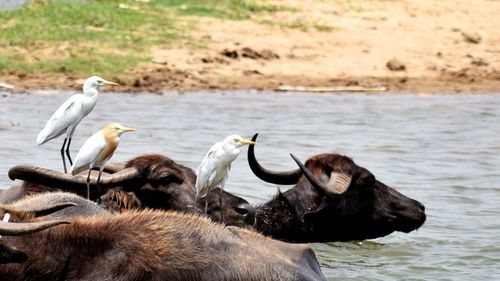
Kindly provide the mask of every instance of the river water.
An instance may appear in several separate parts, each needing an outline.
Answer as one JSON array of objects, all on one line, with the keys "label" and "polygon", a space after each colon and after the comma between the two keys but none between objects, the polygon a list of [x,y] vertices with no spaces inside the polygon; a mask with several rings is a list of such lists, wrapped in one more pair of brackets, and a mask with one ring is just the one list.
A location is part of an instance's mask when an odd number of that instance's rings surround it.
[{"label": "river water", "polygon": [[[304,161],[313,154],[335,151],[352,157],[357,164],[368,169],[380,180],[408,196],[416,199],[426,205],[427,221],[420,229],[409,234],[395,233],[382,238],[360,242],[313,244],[326,276],[334,280],[500,280],[500,94],[477,95],[351,94],[328,94],[243,92],[198,92],[185,94],[169,93],[163,95],[141,94],[104,94],[100,96],[95,109],[78,127],[72,145],[73,158],[86,138],[109,122],[114,121],[137,128],[136,132],[123,134],[121,143],[112,160],[122,162],[144,153],[161,153],[195,169],[211,145],[233,132],[249,138],[258,131],[259,137],[255,153],[264,166],[276,170],[296,169],[288,153],[292,152]],[[62,170],[59,150],[63,139],[54,140],[41,146],[35,146],[36,136],[55,109],[73,93],[67,92],[39,92],[24,94],[0,93],[0,187],[4,188],[13,184],[6,175],[10,166],[23,163]],[[247,166],[246,149],[233,164],[226,188],[254,203],[262,202],[276,193],[277,187],[263,182],[255,177]]]}]

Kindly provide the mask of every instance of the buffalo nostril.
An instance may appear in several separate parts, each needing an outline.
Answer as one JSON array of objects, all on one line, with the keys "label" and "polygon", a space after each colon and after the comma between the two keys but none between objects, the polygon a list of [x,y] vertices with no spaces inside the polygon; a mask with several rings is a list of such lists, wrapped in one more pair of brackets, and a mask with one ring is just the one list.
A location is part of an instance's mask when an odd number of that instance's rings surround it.
[{"label": "buffalo nostril", "polygon": [[425,206],[419,202],[417,202],[418,204],[418,206],[422,212],[425,212]]},{"label": "buffalo nostril", "polygon": [[248,215],[248,210],[238,207],[234,207],[234,209],[238,214],[243,215]]},{"label": "buffalo nostril", "polygon": [[255,210],[253,206],[247,203],[242,203],[244,204],[238,204],[240,205],[233,207],[234,211],[243,216],[251,216],[255,215]]}]

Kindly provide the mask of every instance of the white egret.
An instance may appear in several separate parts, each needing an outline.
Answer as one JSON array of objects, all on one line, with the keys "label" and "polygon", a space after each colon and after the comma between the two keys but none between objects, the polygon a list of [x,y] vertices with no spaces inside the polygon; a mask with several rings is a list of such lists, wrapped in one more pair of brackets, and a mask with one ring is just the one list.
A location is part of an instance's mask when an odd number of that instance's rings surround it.
[{"label": "white egret", "polygon": [[69,172],[73,175],[85,170],[89,169],[87,180],[87,198],[90,198],[90,176],[92,168],[99,168],[99,172],[96,184],[98,187],[98,199],[100,195],[100,190],[99,181],[106,162],[111,158],[119,143],[121,135],[125,132],[135,131],[135,129],[124,127],[118,123],[110,123],[101,130],[97,132],[93,135],[82,145]]},{"label": "white egret", "polygon": [[36,143],[40,145],[65,133],[65,138],[60,152],[63,160],[64,170],[65,174],[67,172],[64,152],[67,155],[70,165],[72,165],[72,161],[70,156],[69,149],[71,143],[71,139],[75,129],[82,119],[92,111],[96,103],[98,95],[98,89],[107,84],[110,85],[119,85],[116,83],[107,81],[100,77],[96,76],[93,76],[85,80],[83,87],[83,94],[75,94],[65,101],[55,112],[47,122],[45,126],[40,132],[37,137]]},{"label": "white egret", "polygon": [[219,198],[221,221],[223,220],[222,193],[232,163],[238,156],[240,152],[239,147],[250,144],[256,144],[253,141],[244,139],[240,136],[236,135],[230,135],[220,142],[214,144],[207,153],[196,171],[197,179],[195,184],[197,195],[197,199],[205,197],[205,214],[207,211],[208,202],[206,196],[210,190],[219,186],[221,189],[221,194]]}]

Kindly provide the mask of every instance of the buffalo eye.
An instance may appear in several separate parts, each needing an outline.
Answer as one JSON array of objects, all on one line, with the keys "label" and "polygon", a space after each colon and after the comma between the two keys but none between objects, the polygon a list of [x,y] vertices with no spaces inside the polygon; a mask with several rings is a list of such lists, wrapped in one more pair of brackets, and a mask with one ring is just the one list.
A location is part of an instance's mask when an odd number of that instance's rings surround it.
[{"label": "buffalo eye", "polygon": [[175,183],[181,183],[182,181],[180,178],[173,174],[169,173],[162,173],[158,178],[158,183],[163,185],[167,185]]}]

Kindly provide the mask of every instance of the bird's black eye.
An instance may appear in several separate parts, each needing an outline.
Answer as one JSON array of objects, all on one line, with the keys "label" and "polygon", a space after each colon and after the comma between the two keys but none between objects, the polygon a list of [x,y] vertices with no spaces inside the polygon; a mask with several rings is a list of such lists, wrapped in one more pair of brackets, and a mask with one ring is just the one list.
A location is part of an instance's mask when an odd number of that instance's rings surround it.
[{"label": "bird's black eye", "polygon": [[234,142],[239,142],[239,140],[240,139],[236,138],[235,137]]}]

